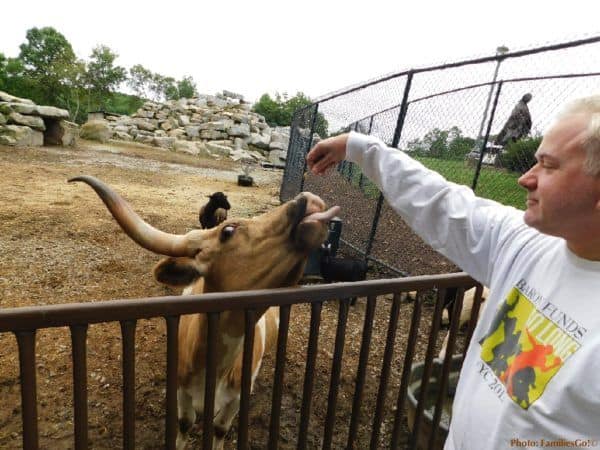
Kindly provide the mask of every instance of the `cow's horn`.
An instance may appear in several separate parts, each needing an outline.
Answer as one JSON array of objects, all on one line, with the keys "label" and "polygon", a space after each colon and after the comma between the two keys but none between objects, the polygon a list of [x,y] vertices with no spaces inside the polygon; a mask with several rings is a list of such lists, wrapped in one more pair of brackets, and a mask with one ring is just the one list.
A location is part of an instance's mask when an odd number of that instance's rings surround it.
[{"label": "cow's horn", "polygon": [[166,233],[155,228],[147,223],[136,213],[132,209],[127,202],[106,184],[94,177],[85,175],[72,178],[67,181],[72,182],[81,181],[91,186],[96,192],[105,204],[110,212],[128,236],[145,249],[149,250],[158,254],[175,257],[186,256],[194,256],[197,252],[197,248],[192,247],[186,235],[178,235]]}]

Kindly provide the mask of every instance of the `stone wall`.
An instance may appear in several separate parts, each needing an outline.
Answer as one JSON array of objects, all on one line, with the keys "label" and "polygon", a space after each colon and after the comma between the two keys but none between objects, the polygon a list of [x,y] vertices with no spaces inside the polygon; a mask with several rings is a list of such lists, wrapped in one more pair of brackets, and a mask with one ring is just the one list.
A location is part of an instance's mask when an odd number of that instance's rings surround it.
[{"label": "stone wall", "polygon": [[171,150],[198,155],[217,157],[228,157],[235,160],[250,159],[257,161],[267,161],[277,166],[284,165],[289,139],[289,127],[272,129],[265,121],[264,117],[251,111],[251,105],[243,100],[242,96],[226,91],[216,95],[200,95],[194,98],[169,101],[165,103],[147,102],[132,116],[124,116],[106,115],[100,119],[98,113],[91,113],[88,122],[82,126],[81,137],[103,141],[110,139],[139,142]]},{"label": "stone wall", "polygon": [[[214,95],[200,95],[194,98],[169,101],[165,103],[147,102],[133,115],[127,116],[101,112],[90,112],[86,123],[81,128],[67,120],[70,114],[66,110],[48,106],[41,106],[28,99],[14,97],[0,90],[0,144],[16,146],[74,145],[77,137],[105,142],[112,139],[144,143],[169,150],[216,158],[227,157],[232,159],[268,163],[278,167],[285,165],[290,135],[289,127],[270,128],[263,116],[251,111],[251,105],[245,101],[241,95],[227,91]],[[319,138],[315,133],[313,143],[317,142]]]},{"label": "stone wall", "polygon": [[31,100],[12,96],[0,90],[0,144],[15,146],[67,145],[74,145],[78,132],[78,126],[74,123],[68,121],[69,115],[68,111],[54,107],[37,105]]}]

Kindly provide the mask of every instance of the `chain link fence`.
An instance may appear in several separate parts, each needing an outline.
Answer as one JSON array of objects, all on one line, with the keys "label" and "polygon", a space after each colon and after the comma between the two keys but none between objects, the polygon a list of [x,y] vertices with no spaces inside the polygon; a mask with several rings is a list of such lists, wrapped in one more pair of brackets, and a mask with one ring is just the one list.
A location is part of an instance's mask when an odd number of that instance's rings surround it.
[{"label": "chain link fence", "polygon": [[326,124],[329,136],[352,130],[378,137],[388,145],[406,152],[426,166],[439,172],[451,181],[469,186],[480,196],[522,209],[525,205],[526,192],[518,186],[517,179],[535,163],[534,155],[543,133],[564,104],[573,98],[600,93],[600,35],[582,39],[509,52],[500,47],[495,55],[401,72],[333,93],[296,112],[292,125],[286,165],[280,195],[283,202],[305,189],[321,195],[329,204],[341,205],[343,213],[342,241],[346,252],[373,262],[386,274],[400,275],[449,272],[458,269],[423,243],[388,206],[376,186],[368,180],[354,164],[344,162],[332,173],[324,177],[315,177],[306,171],[305,155],[319,137],[313,132]]}]

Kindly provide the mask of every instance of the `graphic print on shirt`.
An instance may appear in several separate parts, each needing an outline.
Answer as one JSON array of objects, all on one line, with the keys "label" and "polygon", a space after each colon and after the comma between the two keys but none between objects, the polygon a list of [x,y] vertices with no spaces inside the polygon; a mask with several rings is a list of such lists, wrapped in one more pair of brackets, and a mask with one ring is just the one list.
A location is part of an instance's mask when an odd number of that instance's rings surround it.
[{"label": "graphic print on shirt", "polygon": [[532,301],[515,286],[509,293],[505,302],[499,308],[489,328],[479,342],[481,346],[481,357],[504,386],[507,394],[512,400],[524,409],[529,408],[543,393],[548,382],[560,369],[568,357],[574,353],[581,345],[564,330],[538,310]]}]

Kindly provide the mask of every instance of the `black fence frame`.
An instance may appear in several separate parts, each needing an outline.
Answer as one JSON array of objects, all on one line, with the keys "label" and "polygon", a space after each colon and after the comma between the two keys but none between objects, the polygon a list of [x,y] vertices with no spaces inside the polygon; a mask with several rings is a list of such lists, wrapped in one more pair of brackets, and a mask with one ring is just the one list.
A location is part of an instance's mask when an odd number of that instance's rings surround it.
[{"label": "black fence frame", "polygon": [[[490,56],[409,70],[393,74],[321,97],[311,104],[296,111],[293,117],[285,170],[280,191],[280,201],[287,201],[303,190],[307,167],[305,157],[312,146],[319,106],[326,102],[393,79],[405,78],[404,90],[401,103],[361,118],[347,125],[346,130],[356,130],[359,123],[369,121],[368,134],[370,134],[374,117],[388,111],[399,110],[392,140],[386,144],[398,148],[406,118],[411,105],[434,97],[478,87],[489,86],[489,96],[481,123],[485,131],[479,144],[479,155],[470,187],[476,192],[484,158],[496,112],[499,97],[504,85],[526,81],[600,76],[600,72],[575,73],[545,76],[496,79],[499,63],[509,59],[522,58],[536,54],[572,48],[600,42],[600,36],[593,37]],[[424,73],[480,64],[496,61],[496,70],[492,81],[470,85],[410,100],[411,87],[415,78]],[[363,257],[367,261],[372,261],[398,276],[409,276],[406,271],[371,255],[373,243],[380,217],[384,196],[379,194],[365,248],[361,248],[348,240],[342,234],[341,242]],[[349,180],[352,176],[352,164],[342,163],[337,169]],[[358,185],[362,187],[363,179],[361,174]],[[488,113],[488,107],[491,103],[491,109]]]}]

